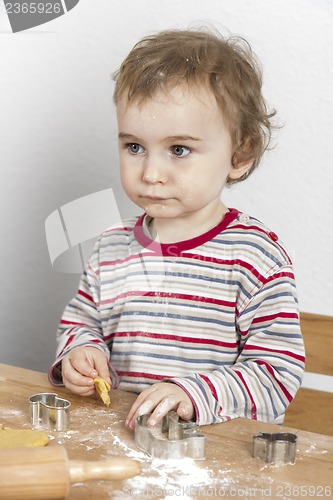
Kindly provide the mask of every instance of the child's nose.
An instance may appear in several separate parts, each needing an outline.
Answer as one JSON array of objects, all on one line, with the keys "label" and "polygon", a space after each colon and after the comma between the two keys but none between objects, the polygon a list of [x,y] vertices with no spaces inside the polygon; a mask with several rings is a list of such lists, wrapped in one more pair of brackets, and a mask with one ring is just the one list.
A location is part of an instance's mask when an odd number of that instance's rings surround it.
[{"label": "child's nose", "polygon": [[165,183],[166,181],[166,172],[165,167],[161,158],[157,159],[158,158],[148,157],[145,161],[144,169],[143,174],[143,181],[148,184],[152,184]]}]

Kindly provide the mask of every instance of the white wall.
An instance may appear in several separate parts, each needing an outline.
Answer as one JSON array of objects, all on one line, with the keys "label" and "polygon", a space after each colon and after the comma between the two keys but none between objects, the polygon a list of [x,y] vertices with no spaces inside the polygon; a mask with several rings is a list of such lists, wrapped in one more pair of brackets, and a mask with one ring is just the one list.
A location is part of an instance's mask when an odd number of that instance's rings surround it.
[{"label": "white wall", "polygon": [[80,0],[79,4],[67,14],[47,24],[25,32],[12,34],[1,1],[0,7],[0,149],[1,285],[0,361],[46,371],[54,356],[56,327],[63,308],[76,289],[78,275],[60,273],[53,270],[50,263],[45,238],[44,223],[48,215],[62,205],[85,195],[110,187],[114,189],[121,215],[126,216],[137,210],[125,199],[119,187],[115,115],[112,102],[112,85],[110,76],[135,42],[147,33],[166,28],[182,28],[194,23],[213,23],[215,27],[247,37],[264,65],[265,98],[279,111],[279,121],[285,125],[279,135],[277,148],[268,154],[260,168],[248,181],[227,191],[225,198],[228,204],[248,212],[261,219],[280,235],[289,248],[295,263],[301,310],[310,312],[333,315],[332,231],[333,153],[332,127],[333,107],[332,91],[333,85],[332,42],[333,3],[329,0],[274,0],[239,0],[232,2],[217,0],[122,0],[118,2],[107,0]]}]

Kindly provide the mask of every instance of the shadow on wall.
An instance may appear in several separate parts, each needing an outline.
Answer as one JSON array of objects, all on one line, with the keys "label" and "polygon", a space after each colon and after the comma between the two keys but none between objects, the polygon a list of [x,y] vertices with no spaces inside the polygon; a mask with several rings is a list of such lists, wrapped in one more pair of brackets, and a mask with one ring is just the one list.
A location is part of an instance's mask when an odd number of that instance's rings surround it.
[{"label": "shadow on wall", "polygon": [[50,214],[45,222],[45,228],[47,244],[51,263],[55,271],[69,273],[82,273],[97,237],[107,228],[121,221],[121,218],[112,187],[83,197],[64,205]]}]

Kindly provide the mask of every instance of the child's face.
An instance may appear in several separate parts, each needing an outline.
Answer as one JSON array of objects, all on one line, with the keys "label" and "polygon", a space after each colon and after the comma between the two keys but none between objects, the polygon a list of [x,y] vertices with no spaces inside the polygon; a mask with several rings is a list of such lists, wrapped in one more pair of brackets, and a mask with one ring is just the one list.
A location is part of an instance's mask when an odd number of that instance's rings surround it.
[{"label": "child's face", "polygon": [[232,146],[230,134],[223,121],[222,115],[213,95],[204,89],[196,89],[195,93],[177,86],[168,93],[159,92],[140,106],[135,101],[129,104],[125,98],[120,99],[117,107],[121,177],[123,186],[129,198],[153,218],[173,219],[182,217],[193,223],[203,217],[209,217],[222,207],[220,196],[228,176],[238,175],[232,165]]}]

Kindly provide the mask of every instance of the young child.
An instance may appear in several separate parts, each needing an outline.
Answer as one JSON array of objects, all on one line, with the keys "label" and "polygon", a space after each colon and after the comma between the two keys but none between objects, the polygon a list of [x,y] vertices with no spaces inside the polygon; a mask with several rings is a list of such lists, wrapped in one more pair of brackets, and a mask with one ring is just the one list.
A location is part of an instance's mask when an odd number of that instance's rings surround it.
[{"label": "young child", "polygon": [[273,113],[269,114],[261,93],[261,75],[251,50],[244,40],[223,37],[210,31],[168,31],[144,38],[131,51],[115,76],[116,85],[114,97],[117,108],[121,180],[128,197],[143,210],[142,216],[132,218],[104,232],[98,240],[82,277],[77,294],[66,308],[58,332],[58,348],[56,360],[49,373],[50,381],[55,385],[63,384],[74,393],[88,396],[94,393],[93,378],[99,375],[118,389],[140,393],[128,414],[126,425],[133,429],[136,416],[151,412],[149,424],[153,426],[170,410],[175,409],[181,418],[203,424],[218,423],[238,416],[278,423],[283,423],[284,412],[300,386],[304,367],[304,349],[300,328],[294,277],[291,261],[281,241],[259,221],[224,204],[221,197],[225,185],[245,180],[258,164],[270,140]]}]

